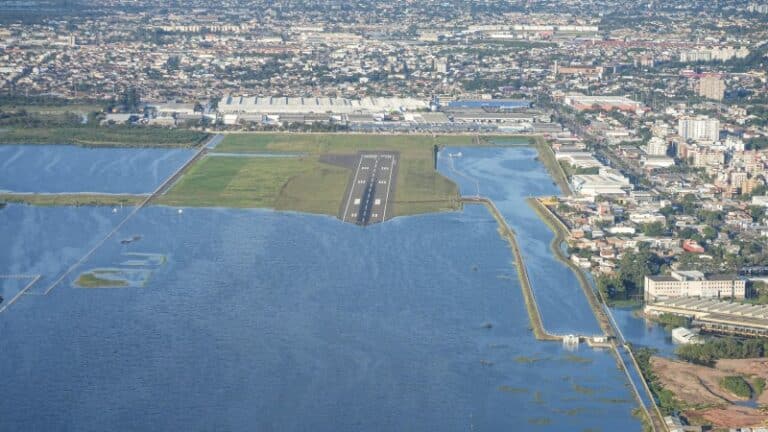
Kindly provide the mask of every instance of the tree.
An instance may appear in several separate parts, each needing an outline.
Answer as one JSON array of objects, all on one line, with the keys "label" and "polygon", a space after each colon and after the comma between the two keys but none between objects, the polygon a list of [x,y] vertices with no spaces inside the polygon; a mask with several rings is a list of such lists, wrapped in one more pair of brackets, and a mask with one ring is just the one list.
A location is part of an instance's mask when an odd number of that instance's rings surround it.
[{"label": "tree", "polygon": [[695,194],[687,194],[682,198],[683,213],[687,215],[695,215],[696,211],[698,208],[698,203],[699,201]]},{"label": "tree", "polygon": [[664,225],[660,222],[656,221],[656,222],[649,223],[642,225],[642,230],[645,235],[651,237],[656,237],[664,235]]},{"label": "tree", "polygon": [[709,226],[706,226],[702,231],[703,237],[708,240],[712,240],[716,238],[717,236],[717,231],[713,228]]},{"label": "tree", "polygon": [[121,103],[126,111],[130,111],[132,112],[137,110],[140,104],[141,100],[140,96],[137,90],[134,86],[130,86],[126,88],[121,97]]},{"label": "tree", "polygon": [[752,217],[753,222],[758,222],[764,218],[766,214],[766,208],[761,206],[750,206],[749,208],[751,217]]}]

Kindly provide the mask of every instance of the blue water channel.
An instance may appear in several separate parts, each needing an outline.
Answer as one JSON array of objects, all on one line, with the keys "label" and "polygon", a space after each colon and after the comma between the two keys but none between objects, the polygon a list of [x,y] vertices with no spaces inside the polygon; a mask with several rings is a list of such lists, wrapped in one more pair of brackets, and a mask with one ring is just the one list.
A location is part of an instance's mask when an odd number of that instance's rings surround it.
[{"label": "blue water channel", "polygon": [[[493,200],[509,225],[516,233],[542,315],[545,328],[549,331],[562,334],[575,333],[591,335],[600,333],[599,325],[573,272],[554,257],[549,244],[555,235],[526,202],[526,198],[559,194],[559,190],[541,164],[535,160],[537,153],[533,147],[489,147],[471,148],[449,148],[440,153],[438,160],[439,171],[459,184],[462,195],[481,195]],[[448,157],[460,153],[462,157]]]},{"label": "blue water channel", "polygon": [[[463,211],[401,218],[363,228],[330,217],[260,210],[144,208],[135,215],[89,259],[47,295],[28,294],[0,314],[0,374],[4,396],[0,401],[0,430],[234,430],[383,430],[544,430],[640,430],[631,412],[636,405],[612,354],[583,347],[571,352],[558,343],[538,342],[532,337],[510,250],[498,234],[496,222],[483,206],[467,205]],[[11,204],[0,210],[0,236],[9,247],[0,249],[0,272],[42,273],[41,287],[52,281],[120,221],[121,214],[104,207],[56,208]],[[563,281],[550,289],[546,273],[559,273],[560,262],[536,262],[548,259],[551,235],[546,226],[524,229],[538,220],[525,209],[518,209],[522,221],[511,221],[513,203],[525,198],[525,181],[511,177],[497,188],[501,208],[518,234],[548,328],[572,332],[598,330],[579,288]],[[127,288],[75,288],[75,280],[83,271],[114,269],[146,270],[147,280]],[[521,165],[520,176],[542,177],[543,168],[528,157],[528,149],[512,149],[510,163]],[[519,185],[520,199],[501,192],[509,182]]]},{"label": "blue water channel", "polygon": [[32,193],[109,193],[144,194],[152,192],[169,176],[191,158],[195,150],[190,149],[128,148],[90,148],[71,145],[0,145],[0,191]]},{"label": "blue water channel", "polygon": [[[509,225],[516,231],[544,321],[545,328],[556,333],[581,332],[587,334],[599,332],[598,326],[573,273],[555,259],[548,246],[554,235],[524,200],[528,197],[559,195],[560,191],[540,164],[535,161],[537,153],[533,147],[505,146],[508,142],[501,140],[498,147],[474,148],[448,148],[441,152],[438,159],[439,170],[459,184],[463,195],[481,195],[493,199]],[[622,308],[612,308],[612,314],[626,339],[636,345],[657,349],[660,355],[674,357],[675,346],[672,342],[670,333],[661,326],[638,316],[636,309]]]}]

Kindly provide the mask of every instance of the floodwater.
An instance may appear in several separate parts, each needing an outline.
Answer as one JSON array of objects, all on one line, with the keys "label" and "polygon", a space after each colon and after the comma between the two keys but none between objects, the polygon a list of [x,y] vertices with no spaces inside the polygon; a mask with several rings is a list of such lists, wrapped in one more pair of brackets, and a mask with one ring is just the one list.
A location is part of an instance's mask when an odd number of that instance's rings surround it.
[{"label": "floodwater", "polygon": [[[438,167],[441,172],[459,184],[463,195],[480,195],[492,198],[509,225],[516,231],[544,322],[545,328],[556,333],[581,332],[587,334],[599,333],[599,327],[593,315],[573,273],[555,258],[548,247],[554,235],[524,200],[528,197],[560,195],[560,191],[541,164],[534,161],[538,153],[533,147],[498,147],[481,148],[448,148],[439,154]],[[670,333],[661,326],[636,316],[632,309],[612,308],[612,313],[625,338],[634,344],[657,349],[661,355],[673,358],[675,348]],[[448,157],[461,152],[462,157]]]},{"label": "floodwater", "polygon": [[611,311],[617,324],[621,330],[626,340],[637,346],[642,346],[658,350],[659,355],[670,358],[676,358],[675,353],[676,346],[673,342],[671,336],[671,332],[666,330],[663,325],[647,320],[641,316],[642,309],[634,308],[611,308]]},{"label": "floodwater", "polygon": [[[453,431],[540,430],[544,431],[639,430],[641,425],[630,415],[636,405],[612,354],[582,346],[571,352],[558,343],[536,341],[532,336],[509,246],[498,236],[496,223],[484,207],[470,204],[463,211],[401,218],[363,228],[328,217],[266,210],[184,209],[153,207],[142,209],[48,295],[35,288],[0,315],[0,371],[4,396],[0,401],[0,430],[214,430]],[[44,274],[38,285],[46,287],[126,215],[106,208],[65,208],[10,205],[0,211],[0,234],[9,248],[0,249],[0,272]],[[498,174],[506,179],[493,186],[502,200],[500,207],[518,233],[547,328],[569,332],[595,331],[597,326],[577,284],[573,290],[548,259],[551,234],[546,227],[531,226],[536,216],[513,206],[525,197],[526,183],[504,168]],[[142,272],[142,282],[122,288],[78,288],[75,281],[81,273],[103,271]],[[540,177],[543,169],[523,150],[507,154],[523,176]],[[494,169],[480,154],[475,166],[464,151],[467,167]]]},{"label": "floodwater", "polygon": [[28,193],[105,193],[144,194],[151,193],[168,177],[193,156],[195,150],[189,149],[130,148],[90,148],[71,145],[0,145],[0,191]]},{"label": "floodwater", "polygon": [[[538,152],[533,147],[454,147],[442,151],[438,158],[438,170],[459,184],[462,195],[480,195],[492,199],[508,224],[516,233],[534,292],[540,308],[545,328],[552,332],[560,334],[575,333],[589,335],[600,334],[599,325],[573,272],[554,257],[549,245],[555,235],[527,203],[525,198],[560,194],[559,190],[550,177],[541,163],[535,161]],[[462,157],[448,157],[449,153],[454,154],[461,153]]]}]

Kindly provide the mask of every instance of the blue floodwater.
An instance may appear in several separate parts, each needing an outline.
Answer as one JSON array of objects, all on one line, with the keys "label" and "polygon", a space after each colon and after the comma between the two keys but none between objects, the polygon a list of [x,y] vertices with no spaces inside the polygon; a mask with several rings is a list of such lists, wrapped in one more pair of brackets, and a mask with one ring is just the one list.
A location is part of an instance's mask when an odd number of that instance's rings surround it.
[{"label": "blue floodwater", "polygon": [[144,194],[152,192],[169,176],[180,167],[194,154],[194,150],[187,149],[131,148],[90,148],[68,145],[0,145],[0,191],[39,193],[111,193]]},{"label": "blue floodwater", "polygon": [[[574,362],[560,344],[536,342],[532,337],[508,247],[498,236],[495,222],[483,207],[470,206],[464,212],[404,218],[363,229],[326,217],[265,211],[187,209],[181,216],[172,208],[155,207],[142,210],[79,271],[119,266],[130,252],[166,254],[167,262],[155,268],[144,288],[82,289],[70,287],[78,272],[46,296],[25,296],[0,316],[4,398],[0,404],[0,430],[444,430],[501,430],[527,425],[538,430],[638,429],[630,413],[635,404],[611,355],[581,347]],[[59,213],[61,209],[11,205],[0,213],[2,225],[12,228]],[[75,223],[60,235],[81,250],[91,226]],[[29,242],[13,241],[21,253],[39,257],[37,241],[45,234],[32,234]],[[64,265],[52,259],[36,271],[58,275]],[[97,219],[92,208],[76,208],[84,220]],[[118,240],[141,234],[141,240],[125,245]],[[4,255],[0,267],[11,266]]]},{"label": "blue floodwater", "polygon": [[663,326],[635,315],[636,312],[643,312],[635,308],[611,308],[611,311],[617,324],[621,330],[626,340],[635,345],[657,349],[659,355],[671,358],[675,358],[675,350],[676,346],[673,342],[671,336],[671,332],[665,330]]},{"label": "blue floodwater", "polygon": [[[49,431],[157,430],[226,431],[280,430],[347,431],[435,430],[452,431],[540,430],[545,431],[640,430],[630,411],[637,406],[611,353],[582,347],[571,353],[558,343],[538,342],[532,337],[509,246],[498,236],[496,223],[483,206],[468,206],[461,212],[399,218],[364,229],[329,217],[262,210],[184,209],[153,207],[143,209],[49,295],[26,295],[0,315],[0,371],[4,396],[0,401],[0,430]],[[0,272],[42,273],[47,286],[125,216],[104,208],[59,208],[10,205],[0,211],[0,235],[11,248],[0,249]],[[580,289],[544,288],[540,270],[533,282],[539,298],[546,297],[545,325],[568,330],[574,314],[591,315]],[[104,268],[145,269],[149,275],[141,287],[98,289],[75,288],[73,282],[81,272]],[[525,241],[519,226],[514,227],[528,250],[541,254],[525,258],[532,273],[535,259],[548,257],[549,230],[529,230]],[[551,316],[558,301],[557,294],[565,319],[559,322]]]},{"label": "blue floodwater", "polygon": [[[591,335],[600,333],[599,325],[573,272],[555,258],[550,249],[550,243],[555,235],[527,203],[525,198],[559,194],[559,190],[550,177],[542,164],[534,160],[538,153],[531,147],[482,147],[478,148],[450,148],[440,153],[438,160],[438,170],[459,184],[462,195],[481,195],[492,199],[511,228],[515,230],[546,329],[559,334],[575,333]],[[460,153],[464,156],[450,159],[448,153]]]}]

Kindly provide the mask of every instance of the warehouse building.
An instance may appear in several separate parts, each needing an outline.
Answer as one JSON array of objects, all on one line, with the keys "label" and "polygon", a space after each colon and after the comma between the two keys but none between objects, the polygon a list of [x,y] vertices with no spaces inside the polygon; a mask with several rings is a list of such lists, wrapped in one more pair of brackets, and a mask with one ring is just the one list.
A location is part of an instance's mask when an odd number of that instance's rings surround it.
[{"label": "warehouse building", "polygon": [[692,318],[692,324],[701,328],[706,331],[752,337],[768,337],[768,305],[756,305],[711,299],[694,298],[689,297],[654,301],[646,305],[644,310],[646,314],[654,315],[665,314],[671,314]]}]

